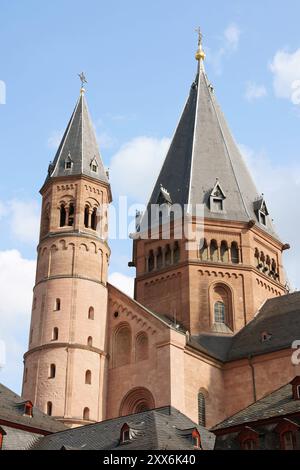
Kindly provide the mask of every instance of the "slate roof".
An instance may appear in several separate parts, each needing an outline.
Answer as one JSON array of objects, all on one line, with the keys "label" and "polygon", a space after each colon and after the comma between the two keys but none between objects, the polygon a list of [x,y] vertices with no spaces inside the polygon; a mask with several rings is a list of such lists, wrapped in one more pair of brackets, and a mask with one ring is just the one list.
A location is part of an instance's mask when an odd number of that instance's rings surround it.
[{"label": "slate roof", "polygon": [[[293,341],[300,338],[300,292],[293,293],[267,300],[253,319],[243,328],[233,336],[228,335],[210,334],[203,334],[191,337],[189,343],[193,347],[223,362],[230,361],[271,352],[284,349],[291,347]],[[266,341],[262,340],[262,333],[266,333],[271,337]]]},{"label": "slate roof", "polygon": [[243,424],[256,423],[254,422],[276,417],[276,418],[287,415],[300,412],[300,401],[293,399],[292,390],[292,385],[289,383],[261,399],[215,426],[212,430],[217,430],[240,425]]},{"label": "slate roof", "polygon": [[[189,204],[192,209],[198,204],[205,204],[204,216],[210,219],[221,219],[245,222],[253,220],[264,230],[276,237],[271,219],[267,216],[267,225],[260,224],[259,217],[255,210],[255,203],[261,196],[257,190],[236,143],[233,138],[223,114],[216,100],[213,89],[206,76],[203,61],[200,61],[197,77],[192,85],[189,95],[168,152],[150,198],[149,205],[158,203],[161,185],[167,190],[173,203],[182,205]],[[217,178],[226,196],[224,203],[224,211],[218,212],[211,211],[209,205],[209,197],[215,185]]]},{"label": "slate roof", "polygon": [[25,400],[2,384],[0,384],[0,420],[8,421],[8,422],[49,432],[54,432],[63,430],[67,428],[63,424],[51,417],[45,414],[34,406],[32,412],[33,416],[31,417],[24,415],[24,406]]},{"label": "slate roof", "polygon": [[[108,184],[107,176],[102,161],[97,142],[94,127],[88,109],[84,93],[81,93],[64,134],[53,161],[50,165],[47,179],[60,176],[86,175]],[[92,171],[91,163],[95,159],[98,168],[97,172]],[[71,161],[71,166],[70,170],[65,168],[65,161]]]},{"label": "slate roof", "polygon": [[[191,437],[192,429],[197,428],[200,433],[202,445],[204,450],[212,450],[214,447],[215,438],[214,434],[202,427],[196,424],[173,407],[164,407],[157,409],[143,412],[128,416],[116,418],[93,424],[71,429],[41,438],[32,448],[35,450],[59,450],[64,446],[65,449],[97,450],[150,450],[155,449],[194,450]],[[132,437],[130,441],[125,443],[120,444],[120,438],[121,428],[126,422],[132,431]],[[191,432],[184,432],[190,429]]]}]

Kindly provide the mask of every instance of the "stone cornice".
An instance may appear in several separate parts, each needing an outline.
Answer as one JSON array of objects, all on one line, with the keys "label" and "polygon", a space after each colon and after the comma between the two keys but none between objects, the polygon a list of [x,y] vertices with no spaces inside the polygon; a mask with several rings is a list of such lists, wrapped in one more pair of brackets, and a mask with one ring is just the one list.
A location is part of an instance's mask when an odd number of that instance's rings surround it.
[{"label": "stone cornice", "polygon": [[54,341],[56,342],[48,343],[29,349],[23,356],[25,360],[30,354],[40,351],[63,348],[68,349],[78,349],[87,351],[95,353],[101,356],[103,356],[107,357],[108,353],[105,352],[100,349],[77,343],[58,342]]},{"label": "stone cornice", "polygon": [[77,279],[89,281],[98,284],[102,285],[103,287],[107,287],[107,284],[104,283],[99,280],[80,275],[75,275],[67,274],[65,275],[61,275],[51,276],[44,278],[36,283],[34,287],[35,287],[42,283],[53,280],[60,279]]}]

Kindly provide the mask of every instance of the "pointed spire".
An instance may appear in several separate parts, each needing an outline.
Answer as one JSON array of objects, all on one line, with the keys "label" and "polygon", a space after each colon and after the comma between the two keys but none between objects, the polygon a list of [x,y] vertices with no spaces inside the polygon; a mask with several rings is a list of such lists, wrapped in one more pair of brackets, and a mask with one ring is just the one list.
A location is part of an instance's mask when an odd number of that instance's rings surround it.
[{"label": "pointed spire", "polygon": [[84,175],[101,181],[108,184],[108,179],[103,164],[96,139],[94,127],[90,116],[84,94],[85,90],[83,84],[87,82],[83,72],[79,75],[81,83],[80,95],[73,112],[54,159],[49,166],[48,175],[47,179],[55,177],[80,175]]},{"label": "pointed spire", "polygon": [[[196,204],[204,204],[204,214],[206,218],[246,222],[254,220],[265,230],[277,238],[270,217],[264,225],[257,216],[255,202],[258,198],[259,194],[227,124],[226,120],[216,100],[213,87],[208,80],[202,63],[205,56],[202,47],[202,36],[200,31],[199,36],[198,59],[199,63],[197,76],[191,87],[190,93],[185,106],[149,202],[151,204],[156,204],[159,197],[161,185],[167,189],[173,204],[188,205],[193,210]],[[212,210],[211,203],[211,196],[216,183],[216,177],[225,196],[221,210]]]}]

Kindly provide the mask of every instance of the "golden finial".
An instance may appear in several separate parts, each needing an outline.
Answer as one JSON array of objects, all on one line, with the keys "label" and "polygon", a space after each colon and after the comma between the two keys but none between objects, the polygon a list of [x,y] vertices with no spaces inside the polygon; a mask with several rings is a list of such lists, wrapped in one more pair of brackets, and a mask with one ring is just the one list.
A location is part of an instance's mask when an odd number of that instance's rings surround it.
[{"label": "golden finial", "polygon": [[198,34],[198,49],[195,55],[196,61],[205,60],[206,55],[204,51],[203,52],[202,43],[203,36],[200,27],[199,27],[195,30]]}]

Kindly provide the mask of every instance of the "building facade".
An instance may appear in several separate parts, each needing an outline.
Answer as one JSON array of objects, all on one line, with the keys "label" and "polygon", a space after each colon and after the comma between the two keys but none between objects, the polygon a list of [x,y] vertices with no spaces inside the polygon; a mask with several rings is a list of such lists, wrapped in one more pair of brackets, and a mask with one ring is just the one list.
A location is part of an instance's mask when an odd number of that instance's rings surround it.
[{"label": "building facade", "polygon": [[[137,217],[137,229],[133,237],[133,256],[130,264],[136,271],[134,300],[107,282],[110,251],[107,236],[107,205],[112,201],[109,180],[100,156],[83,89],[41,191],[42,199],[41,228],[28,351],[24,359],[23,395],[44,411],[71,427],[170,405],[201,425],[211,427],[286,383],[296,375],[298,367],[291,362],[292,343],[300,333],[300,323],[295,312],[300,311],[300,297],[296,294],[288,294],[281,253],[290,247],[281,241],[274,229],[264,196],[257,191],[216,99],[204,67],[204,54],[200,40],[197,54],[197,73],[148,205],[149,211]],[[281,328],[285,318],[294,321],[293,328]],[[153,207],[159,211],[148,226],[149,212]],[[166,237],[166,220],[170,229]]]}]

